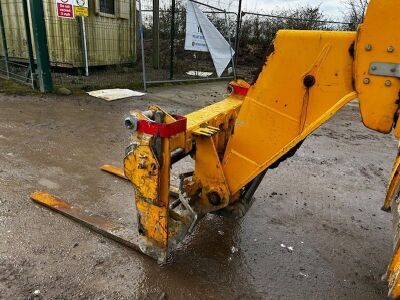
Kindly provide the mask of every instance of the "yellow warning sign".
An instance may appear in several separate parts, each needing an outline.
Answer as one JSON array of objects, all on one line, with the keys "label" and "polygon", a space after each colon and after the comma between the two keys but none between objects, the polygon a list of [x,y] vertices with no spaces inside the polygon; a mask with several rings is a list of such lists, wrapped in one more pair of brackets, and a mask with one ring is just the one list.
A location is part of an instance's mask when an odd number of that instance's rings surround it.
[{"label": "yellow warning sign", "polygon": [[77,16],[81,16],[85,17],[89,16],[89,11],[87,7],[74,6],[74,15]]},{"label": "yellow warning sign", "polygon": [[89,16],[88,1],[89,0],[74,0],[74,15],[76,16],[80,16],[85,17]]}]

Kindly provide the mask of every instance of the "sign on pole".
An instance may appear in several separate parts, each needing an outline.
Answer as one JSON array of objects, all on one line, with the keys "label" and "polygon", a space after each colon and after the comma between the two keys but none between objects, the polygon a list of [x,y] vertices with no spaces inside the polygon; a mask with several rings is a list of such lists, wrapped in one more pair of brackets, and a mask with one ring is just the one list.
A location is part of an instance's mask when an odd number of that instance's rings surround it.
[{"label": "sign on pole", "polygon": [[57,3],[57,16],[61,18],[70,18],[70,19],[74,18],[73,0],[57,0],[56,5]]},{"label": "sign on pole", "polygon": [[185,44],[185,50],[199,51],[206,52],[210,52],[218,77],[220,77],[228,65],[231,60],[233,62],[234,51],[230,45],[222,35],[195,3],[191,1],[187,1],[186,35]]},{"label": "sign on pole", "polygon": [[87,16],[89,16],[88,1],[89,0],[74,0],[74,12],[75,16],[89,17]]},{"label": "sign on pole", "polygon": [[187,50],[205,52],[209,52],[209,50],[206,41],[199,24],[198,19],[194,10],[194,4],[188,0],[187,4],[186,27],[186,33],[185,44],[184,49]]}]

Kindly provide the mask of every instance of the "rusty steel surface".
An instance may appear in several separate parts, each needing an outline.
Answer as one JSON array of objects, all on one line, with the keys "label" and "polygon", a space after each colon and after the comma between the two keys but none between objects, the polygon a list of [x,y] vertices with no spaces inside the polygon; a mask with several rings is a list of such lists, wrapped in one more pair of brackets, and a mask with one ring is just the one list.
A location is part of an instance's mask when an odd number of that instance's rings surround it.
[{"label": "rusty steel surface", "polygon": [[114,175],[121,178],[121,179],[130,180],[125,176],[124,169],[122,168],[111,165],[108,165],[102,165],[100,169],[106,172]]},{"label": "rusty steel surface", "polygon": [[42,192],[35,192],[30,195],[30,197],[33,201],[65,216],[87,227],[96,232],[113,240],[137,251],[141,252],[139,245],[139,239],[136,228],[129,229],[124,226],[104,217],[89,213],[86,211],[73,206],[70,204],[50,194]]},{"label": "rusty steel surface", "polygon": [[[122,167],[119,167],[112,165],[107,164],[102,166],[99,168],[105,172],[109,173],[118,177],[125,180],[129,180],[125,175],[124,171]],[[179,188],[174,186],[170,186],[170,197],[177,198],[179,193]]]}]

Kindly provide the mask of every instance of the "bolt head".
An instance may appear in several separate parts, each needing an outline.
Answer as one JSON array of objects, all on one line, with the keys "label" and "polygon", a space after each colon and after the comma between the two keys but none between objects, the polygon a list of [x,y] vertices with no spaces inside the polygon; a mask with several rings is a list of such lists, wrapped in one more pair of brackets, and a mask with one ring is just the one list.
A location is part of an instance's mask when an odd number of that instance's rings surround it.
[{"label": "bolt head", "polygon": [[392,83],[390,80],[386,80],[385,84],[388,88],[389,87],[393,84]]},{"label": "bolt head", "polygon": [[394,47],[393,46],[389,46],[387,49],[387,52],[391,53],[394,52]]},{"label": "bolt head", "polygon": [[372,66],[372,68],[370,68],[374,71],[378,69],[377,68],[376,66]]},{"label": "bolt head", "polygon": [[366,52],[367,51],[371,51],[372,49],[372,45],[371,44],[367,44],[365,47]]},{"label": "bolt head", "polygon": [[363,83],[365,84],[369,84],[370,83],[370,79],[368,78],[364,78]]}]

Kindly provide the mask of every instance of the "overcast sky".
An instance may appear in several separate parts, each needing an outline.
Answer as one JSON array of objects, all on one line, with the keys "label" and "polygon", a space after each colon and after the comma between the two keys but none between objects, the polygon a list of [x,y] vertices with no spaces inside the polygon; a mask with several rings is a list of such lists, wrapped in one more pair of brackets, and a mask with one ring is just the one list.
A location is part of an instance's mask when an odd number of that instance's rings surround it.
[{"label": "overcast sky", "polygon": [[[257,12],[269,13],[272,11],[284,8],[295,8],[299,6],[311,5],[312,6],[319,6],[326,17],[333,20],[342,20],[343,17],[344,7],[343,3],[349,0],[242,0],[242,6],[244,11]],[[204,3],[230,11],[237,11],[239,0],[196,0],[203,3]],[[152,9],[152,0],[142,0],[145,8]],[[171,0],[160,0],[160,3],[170,6]]]},{"label": "overcast sky", "polygon": [[321,9],[327,17],[334,19],[341,19],[343,14],[343,0],[242,0],[243,5],[246,9],[250,11],[258,11],[262,10],[266,12],[269,12],[275,9],[295,7],[309,4],[314,6],[316,5],[320,5]]}]

